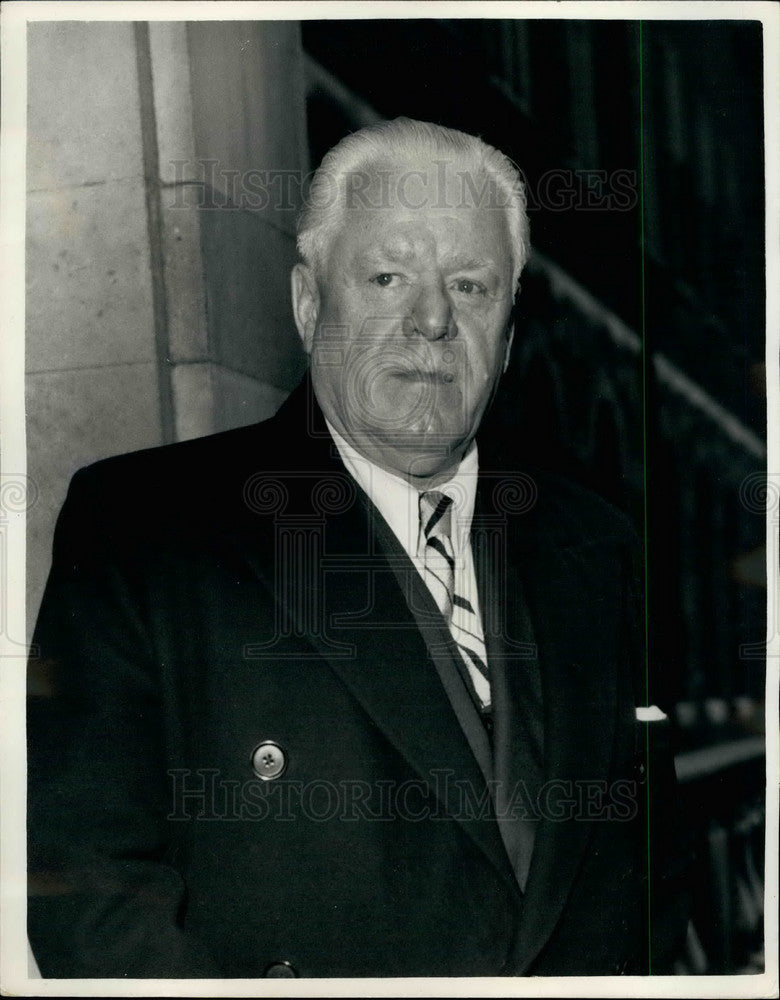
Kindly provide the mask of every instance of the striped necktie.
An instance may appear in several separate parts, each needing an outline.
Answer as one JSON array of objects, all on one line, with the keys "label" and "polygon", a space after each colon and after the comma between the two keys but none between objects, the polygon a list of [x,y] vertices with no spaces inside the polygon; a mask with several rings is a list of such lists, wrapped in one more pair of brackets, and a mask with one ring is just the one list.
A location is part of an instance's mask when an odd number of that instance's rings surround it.
[{"label": "striped necktie", "polygon": [[423,564],[424,579],[447,623],[451,634],[467,667],[472,684],[484,711],[490,707],[490,688],[486,652],[479,618],[469,599],[456,591],[455,557],[451,536],[452,499],[439,491],[432,490],[419,494],[420,536],[418,555]]}]

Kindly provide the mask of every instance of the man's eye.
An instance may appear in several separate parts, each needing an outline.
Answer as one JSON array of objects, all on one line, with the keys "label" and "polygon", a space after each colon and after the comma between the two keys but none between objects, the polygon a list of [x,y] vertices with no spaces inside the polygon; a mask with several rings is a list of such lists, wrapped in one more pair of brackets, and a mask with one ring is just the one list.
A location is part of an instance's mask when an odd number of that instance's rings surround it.
[{"label": "man's eye", "polygon": [[381,287],[389,287],[398,283],[398,275],[391,273],[381,273],[371,278],[371,282]]},{"label": "man's eye", "polygon": [[485,292],[485,286],[473,280],[467,279],[458,279],[454,284],[454,290],[467,295],[482,294]]}]

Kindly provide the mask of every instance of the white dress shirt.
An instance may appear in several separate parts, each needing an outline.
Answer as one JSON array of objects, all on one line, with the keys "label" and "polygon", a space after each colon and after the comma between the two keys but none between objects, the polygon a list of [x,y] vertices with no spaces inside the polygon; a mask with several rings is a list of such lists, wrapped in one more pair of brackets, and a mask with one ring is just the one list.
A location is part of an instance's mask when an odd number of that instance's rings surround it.
[{"label": "white dress shirt", "polygon": [[[383,517],[425,582],[423,563],[420,553],[419,491],[406,480],[381,468],[356,451],[326,420],[327,425],[346,468]],[[478,470],[477,442],[473,442],[450,479],[434,488],[452,498],[451,537],[455,559],[454,580],[455,592],[469,600],[474,609],[479,637],[483,637],[481,614],[470,537],[476,494]]]}]

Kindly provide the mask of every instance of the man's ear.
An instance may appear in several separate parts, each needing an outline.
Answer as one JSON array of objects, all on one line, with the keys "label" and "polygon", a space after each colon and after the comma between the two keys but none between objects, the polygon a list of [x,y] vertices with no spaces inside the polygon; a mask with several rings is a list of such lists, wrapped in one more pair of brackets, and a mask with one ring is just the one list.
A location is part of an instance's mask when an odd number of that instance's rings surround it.
[{"label": "man's ear", "polygon": [[299,263],[293,267],[291,274],[291,289],[293,310],[295,322],[305,350],[308,355],[311,351],[314,335],[316,329],[320,307],[320,299],[319,290],[315,276],[311,268],[307,264]]},{"label": "man's ear", "polygon": [[507,330],[507,343],[505,351],[505,356],[503,365],[502,374],[505,373],[509,365],[512,345],[514,337],[514,324],[512,321]]},{"label": "man's ear", "polygon": [[509,317],[505,333],[507,342],[506,344],[504,361],[503,365],[502,374],[505,373],[509,365],[515,330],[515,324],[517,313],[517,299],[515,299]]}]

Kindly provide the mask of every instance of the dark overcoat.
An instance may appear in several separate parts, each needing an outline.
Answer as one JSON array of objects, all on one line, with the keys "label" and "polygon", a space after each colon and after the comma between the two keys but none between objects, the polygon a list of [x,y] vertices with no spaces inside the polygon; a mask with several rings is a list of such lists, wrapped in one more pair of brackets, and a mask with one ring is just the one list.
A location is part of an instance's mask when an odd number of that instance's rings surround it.
[{"label": "dark overcoat", "polygon": [[29,936],[44,977],[150,977],[584,975],[666,971],[686,922],[673,813],[673,768],[656,725],[636,722],[642,675],[632,537],[624,519],[596,496],[550,476],[494,469],[483,441],[473,540],[493,683],[493,726],[485,727],[468,696],[446,627],[421,581],[378,513],[343,468],[306,381],[273,419],[251,427],[99,462],[75,475],[56,530],[53,563],[34,638],[29,701]]}]

